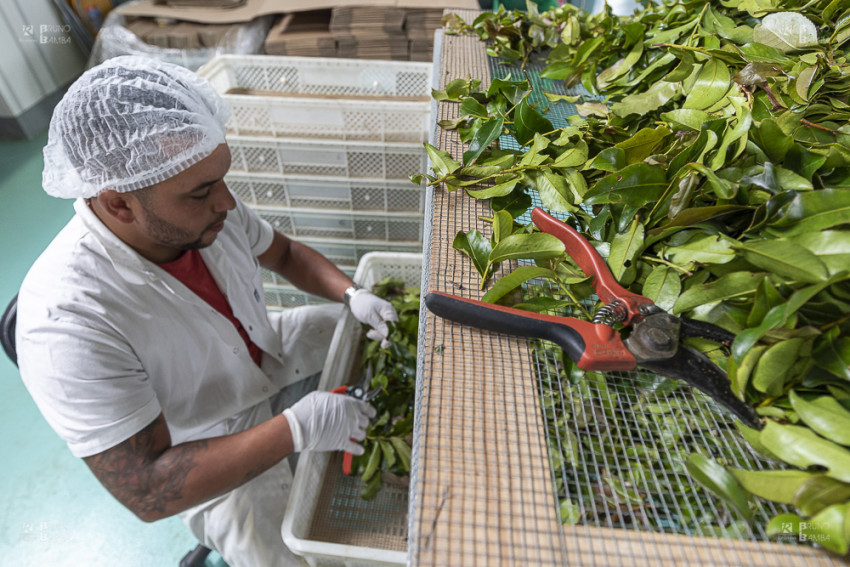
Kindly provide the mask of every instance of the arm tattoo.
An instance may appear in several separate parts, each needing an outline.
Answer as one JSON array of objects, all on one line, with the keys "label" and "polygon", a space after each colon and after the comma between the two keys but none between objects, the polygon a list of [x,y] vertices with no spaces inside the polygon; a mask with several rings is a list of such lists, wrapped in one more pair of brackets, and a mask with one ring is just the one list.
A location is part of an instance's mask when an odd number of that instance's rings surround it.
[{"label": "arm tattoo", "polygon": [[195,466],[195,454],[207,448],[208,442],[201,440],[174,448],[167,444],[163,446],[161,436],[162,428],[167,427],[164,417],[160,415],[147,427],[129,439],[106,451],[84,459],[101,483],[124,505],[141,517],[161,517],[173,513],[173,504],[183,499],[183,489],[188,475]]}]

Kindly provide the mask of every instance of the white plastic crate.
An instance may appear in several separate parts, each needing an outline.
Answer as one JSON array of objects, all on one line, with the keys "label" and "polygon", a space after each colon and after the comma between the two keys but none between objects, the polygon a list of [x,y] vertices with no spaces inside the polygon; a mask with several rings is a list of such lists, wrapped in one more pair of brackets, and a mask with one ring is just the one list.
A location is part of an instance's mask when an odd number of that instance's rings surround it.
[{"label": "white plastic crate", "polygon": [[[282,528],[282,536],[288,547],[314,567],[359,567],[406,565],[407,551],[370,546],[322,541],[311,538],[312,526],[318,524],[336,526],[348,541],[381,541],[406,542],[408,495],[406,487],[385,484],[375,500],[365,501],[359,497],[359,479],[345,476],[340,471],[338,453],[306,453],[300,455]],[[318,389],[329,390],[339,385],[354,374],[362,332],[361,324],[347,310],[337,324]],[[422,254],[390,254],[378,252],[364,256],[353,279],[367,288],[388,276],[398,277],[411,286],[420,286]],[[333,494],[322,494],[328,480],[333,480]],[[332,504],[326,509],[319,506],[324,495]]]},{"label": "white plastic crate", "polygon": [[371,60],[258,55],[220,55],[200,68],[197,73],[209,80],[218,92],[226,93],[235,89],[246,89],[279,93],[294,93],[327,96],[360,96],[381,98],[390,97],[430,98],[432,63],[377,61]]},{"label": "white plastic crate", "polygon": [[422,142],[427,140],[430,117],[430,93],[428,80],[431,72],[431,64],[378,62],[374,61],[272,56],[219,56],[199,70],[225,99],[231,109],[231,116],[227,125],[228,133],[240,135],[324,138],[389,142]]},{"label": "white plastic crate", "polygon": [[423,145],[419,144],[283,139],[241,136],[229,136],[228,141],[232,155],[231,171],[237,172],[273,174],[280,175],[305,175],[407,180],[410,174],[427,171],[427,155]]},{"label": "white plastic crate", "polygon": [[[300,242],[316,250],[345,272],[354,272],[362,258],[368,254],[376,251],[390,253],[402,257],[421,252],[422,248],[421,244],[388,243],[384,242],[309,238],[299,238]],[[263,269],[263,283],[273,286],[291,286],[286,280],[270,271]]]},{"label": "white plastic crate", "polygon": [[359,241],[390,242],[421,244],[422,240],[424,219],[422,215],[413,215],[393,213],[376,213],[276,207],[254,207],[255,212],[262,218],[266,220],[277,230],[295,239],[310,238],[354,239]]},{"label": "white plastic crate", "polygon": [[323,138],[386,142],[422,142],[427,140],[431,105],[427,102],[417,102],[309,99],[272,96],[226,95],[225,99],[232,110],[227,126],[228,134],[262,136]]},{"label": "white plastic crate", "polygon": [[226,179],[228,187],[238,195],[242,201],[252,207],[275,206],[310,208],[314,209],[398,213],[424,213],[425,191],[407,180],[355,179],[327,177],[265,175],[245,173],[229,173]]}]

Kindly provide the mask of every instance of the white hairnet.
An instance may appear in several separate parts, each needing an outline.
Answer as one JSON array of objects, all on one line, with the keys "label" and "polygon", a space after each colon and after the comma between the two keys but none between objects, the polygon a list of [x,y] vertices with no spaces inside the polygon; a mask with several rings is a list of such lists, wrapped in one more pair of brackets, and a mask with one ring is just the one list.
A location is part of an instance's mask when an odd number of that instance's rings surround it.
[{"label": "white hairnet", "polygon": [[208,156],[225,140],[225,127],[229,114],[226,104],[207,81],[183,67],[143,57],[123,56],[111,59],[87,71],[73,84],[54,110],[44,152],[43,188],[50,195],[63,198],[93,197],[106,188],[126,192],[149,186],[172,177]]}]

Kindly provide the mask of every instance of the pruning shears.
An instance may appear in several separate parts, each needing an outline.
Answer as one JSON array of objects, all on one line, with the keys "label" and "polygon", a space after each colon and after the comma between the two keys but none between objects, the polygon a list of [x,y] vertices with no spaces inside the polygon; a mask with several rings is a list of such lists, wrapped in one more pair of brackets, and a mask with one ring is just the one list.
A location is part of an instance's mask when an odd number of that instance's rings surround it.
[{"label": "pruning shears", "polygon": [[[669,314],[648,298],[628,291],[616,281],[604,260],[588,241],[573,228],[538,208],[532,211],[531,219],[541,231],[554,235],[564,243],[566,252],[592,280],[595,291],[605,305],[596,312],[592,323],[570,317],[535,313],[438,292],[429,292],[425,298],[425,305],[436,315],[454,322],[489,331],[531,338],[545,339],[556,343],[573,359],[578,367],[588,371],[626,371],[641,367],[665,377],[682,380],[708,395],[749,427],[760,429],[764,426],[755,409],[733,394],[727,374],[701,352],[681,341],[687,338],[704,338],[730,347],[736,335],[715,325]],[[614,327],[618,322],[631,331],[624,340]]]},{"label": "pruning shears", "polygon": [[[340,386],[331,390],[332,393],[348,395],[361,400],[367,402],[374,398],[381,390],[381,386],[368,390],[373,376],[373,371],[370,365],[356,384]],[[351,453],[345,452],[343,458],[343,473],[348,476],[351,472],[353,457]]]}]

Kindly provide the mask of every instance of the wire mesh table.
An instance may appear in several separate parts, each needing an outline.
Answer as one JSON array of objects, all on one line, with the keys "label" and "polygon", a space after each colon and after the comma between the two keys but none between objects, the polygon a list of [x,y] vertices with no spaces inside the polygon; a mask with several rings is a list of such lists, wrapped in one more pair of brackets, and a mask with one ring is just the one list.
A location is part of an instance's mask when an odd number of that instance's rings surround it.
[{"label": "wire mesh table", "polygon": [[[411,488],[409,563],[413,565],[680,565],[690,561],[703,565],[839,565],[845,561],[810,546],[769,542],[764,530],[769,518],[785,510],[766,501],[755,505],[753,522],[736,521],[724,505],[692,480],[682,465],[687,454],[699,453],[738,468],[761,469],[767,462],[743,440],[730,419],[700,392],[639,372],[573,375],[561,351],[550,343],[520,339],[452,324],[423,311],[420,332],[420,360]],[[428,192],[422,292],[439,291],[480,299],[479,276],[466,257],[452,249],[456,232],[488,228],[477,218],[491,215],[486,203],[435,187]],[[435,89],[456,78],[480,78],[485,89],[492,75],[484,45],[474,36],[439,36],[435,46]],[[459,158],[464,148],[456,133],[433,127],[432,144]],[[457,118],[457,103],[435,103],[434,122]],[[475,13],[460,14],[470,22]]]}]

